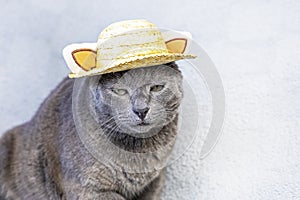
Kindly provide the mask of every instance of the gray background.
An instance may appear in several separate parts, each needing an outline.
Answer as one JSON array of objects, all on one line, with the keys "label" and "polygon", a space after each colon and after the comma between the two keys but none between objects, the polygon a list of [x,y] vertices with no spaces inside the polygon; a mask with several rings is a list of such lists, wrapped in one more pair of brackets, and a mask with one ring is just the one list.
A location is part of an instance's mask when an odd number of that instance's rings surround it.
[{"label": "gray background", "polygon": [[[213,152],[205,159],[201,161],[198,156],[201,143],[195,143],[185,156],[169,167],[167,183],[164,193],[164,199],[246,200],[287,199],[300,199],[300,137],[299,133],[300,109],[299,103],[300,91],[300,1],[270,0],[239,1],[233,0],[214,1],[210,0],[178,1],[164,1],[160,0],[146,1],[142,0],[136,1],[40,1],[36,0],[18,1],[1,0],[0,17],[0,129],[1,133],[13,126],[29,120],[43,100],[56,85],[67,75],[68,71],[62,58],[61,51],[66,44],[76,42],[94,42],[100,31],[112,22],[128,19],[145,18],[161,27],[190,31],[196,40],[205,50],[214,62],[223,81],[226,97],[226,116],[222,137]],[[181,149],[180,144],[175,148]]]}]

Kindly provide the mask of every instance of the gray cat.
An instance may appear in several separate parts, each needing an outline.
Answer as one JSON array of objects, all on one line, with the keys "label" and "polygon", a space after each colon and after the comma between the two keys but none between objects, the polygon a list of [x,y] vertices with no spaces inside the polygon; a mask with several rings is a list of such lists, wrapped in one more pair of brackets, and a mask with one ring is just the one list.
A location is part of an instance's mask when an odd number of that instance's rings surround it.
[{"label": "gray cat", "polygon": [[[74,90],[74,79],[64,79],[42,104],[33,118],[28,122],[5,132],[0,141],[0,199],[27,199],[31,200],[46,199],[80,199],[84,200],[93,199],[119,200],[130,199],[159,199],[164,183],[165,164],[176,139],[178,115],[178,109],[183,95],[182,86],[182,76],[176,63],[172,62],[165,65],[147,67],[85,78],[88,84],[86,92],[83,96],[88,105],[83,113],[75,113],[77,106],[82,109],[80,102],[75,103]],[[78,126],[74,117],[81,119],[81,123],[86,125],[87,132],[83,126]]]}]

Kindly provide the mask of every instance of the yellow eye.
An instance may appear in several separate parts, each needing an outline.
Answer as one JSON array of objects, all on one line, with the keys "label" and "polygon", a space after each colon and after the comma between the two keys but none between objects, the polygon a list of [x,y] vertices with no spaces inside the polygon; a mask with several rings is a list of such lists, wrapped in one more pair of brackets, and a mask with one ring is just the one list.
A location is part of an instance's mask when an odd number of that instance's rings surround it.
[{"label": "yellow eye", "polygon": [[151,87],[150,90],[152,92],[157,92],[161,91],[164,87],[164,85],[155,85]]},{"label": "yellow eye", "polygon": [[127,90],[123,89],[117,89],[113,88],[112,91],[116,94],[121,96],[127,94]]}]

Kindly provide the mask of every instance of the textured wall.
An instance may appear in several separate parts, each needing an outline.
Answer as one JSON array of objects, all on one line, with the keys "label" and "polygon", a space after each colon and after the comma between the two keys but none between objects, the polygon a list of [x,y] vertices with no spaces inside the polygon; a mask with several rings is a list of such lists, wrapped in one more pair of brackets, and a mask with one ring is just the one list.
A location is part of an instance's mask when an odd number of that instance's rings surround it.
[{"label": "textured wall", "polygon": [[[247,200],[265,200],[300,199],[300,137],[299,133],[300,109],[299,101],[300,95],[300,11],[300,1],[272,0],[237,1],[233,0],[215,1],[210,0],[178,1],[163,1],[159,0],[147,1],[55,1],[40,1],[36,0],[20,1],[9,1],[1,0],[0,17],[0,132],[30,119],[40,103],[68,72],[61,55],[61,51],[65,44],[74,42],[95,41],[99,31],[112,22],[125,19],[144,18],[149,20],[161,27],[190,31],[198,43],[203,47],[214,62],[223,81],[226,97],[226,116],[222,136],[218,144],[210,156],[201,161],[199,155],[201,140],[195,142],[182,158],[169,167],[167,183],[164,193],[164,199]],[[175,152],[184,149],[184,141],[176,146]]]}]

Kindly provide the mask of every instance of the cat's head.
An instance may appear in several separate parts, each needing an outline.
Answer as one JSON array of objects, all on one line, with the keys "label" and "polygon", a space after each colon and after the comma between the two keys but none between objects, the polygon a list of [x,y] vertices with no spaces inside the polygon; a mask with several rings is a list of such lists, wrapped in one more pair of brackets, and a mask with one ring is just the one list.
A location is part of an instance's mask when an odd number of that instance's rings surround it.
[{"label": "cat's head", "polygon": [[93,101],[91,108],[94,115],[100,125],[110,130],[117,130],[121,132],[131,134],[136,136],[143,133],[147,133],[161,128],[171,122],[177,114],[179,106],[183,96],[182,83],[182,76],[177,65],[173,62],[167,64],[141,68],[131,70],[101,75],[92,77],[92,81],[90,83],[90,89]]}]

